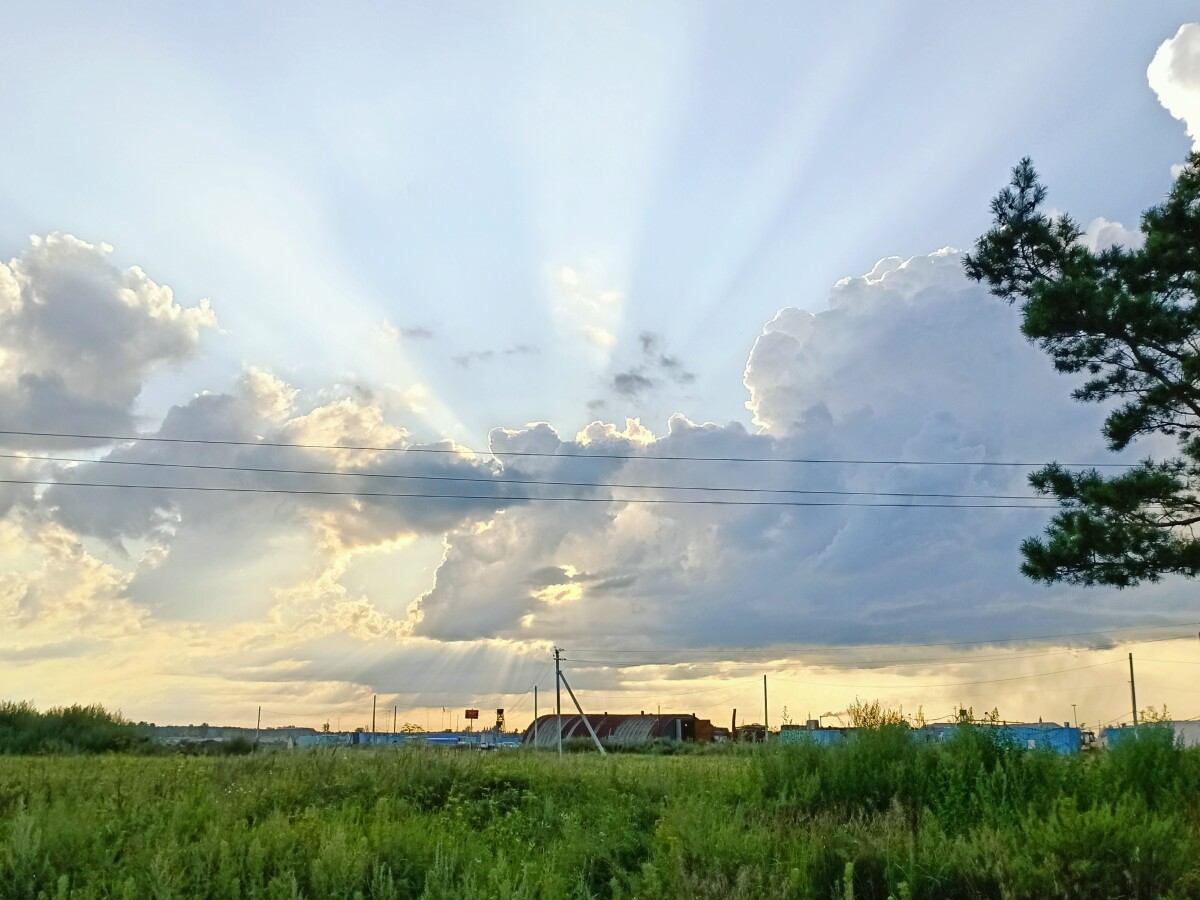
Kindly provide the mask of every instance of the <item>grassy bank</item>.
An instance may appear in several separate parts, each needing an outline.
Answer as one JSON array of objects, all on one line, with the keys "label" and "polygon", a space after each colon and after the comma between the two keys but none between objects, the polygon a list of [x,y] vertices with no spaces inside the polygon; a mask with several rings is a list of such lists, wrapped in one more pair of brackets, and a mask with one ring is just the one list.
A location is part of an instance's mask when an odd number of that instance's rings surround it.
[{"label": "grassy bank", "polygon": [[837,748],[737,748],[728,753],[672,756],[553,756],[516,752],[485,755],[424,749],[263,754],[236,758],[113,755],[0,757],[0,895],[12,897],[547,897],[1200,897],[1200,752],[1179,750],[1165,734],[1152,734],[1096,757],[1065,758],[997,746],[973,731],[945,746],[921,746],[886,728]]}]

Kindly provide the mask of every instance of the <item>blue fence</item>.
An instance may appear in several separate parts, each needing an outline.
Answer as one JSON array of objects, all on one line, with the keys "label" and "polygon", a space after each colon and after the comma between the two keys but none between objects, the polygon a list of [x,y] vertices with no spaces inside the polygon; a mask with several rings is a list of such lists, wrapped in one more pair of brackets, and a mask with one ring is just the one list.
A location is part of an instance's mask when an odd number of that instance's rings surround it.
[{"label": "blue fence", "polygon": [[467,747],[506,748],[520,746],[520,736],[485,732],[463,733],[448,732],[434,733],[388,733],[355,732],[351,733],[326,733],[297,736],[297,747],[338,746],[381,746],[426,745]]},{"label": "blue fence", "polygon": [[[1019,748],[1032,750],[1043,749],[1068,755],[1080,752],[1082,736],[1080,729],[1051,723],[1032,723],[1005,725],[981,725],[971,726],[983,729],[1000,740],[1011,743]],[[822,728],[813,730],[801,729],[784,729],[778,739],[785,744],[813,743],[828,746],[841,743],[855,734],[858,728]],[[936,743],[951,739],[961,726],[953,724],[926,726],[910,731],[910,736],[915,740]]]},{"label": "blue fence", "polygon": [[1173,740],[1180,741],[1180,729],[1172,722],[1159,723],[1155,722],[1142,724],[1136,727],[1130,726],[1108,727],[1102,729],[1102,742],[1106,747],[1111,748],[1125,741],[1138,739],[1140,735],[1144,734],[1150,731],[1159,732],[1166,730],[1172,733]]}]

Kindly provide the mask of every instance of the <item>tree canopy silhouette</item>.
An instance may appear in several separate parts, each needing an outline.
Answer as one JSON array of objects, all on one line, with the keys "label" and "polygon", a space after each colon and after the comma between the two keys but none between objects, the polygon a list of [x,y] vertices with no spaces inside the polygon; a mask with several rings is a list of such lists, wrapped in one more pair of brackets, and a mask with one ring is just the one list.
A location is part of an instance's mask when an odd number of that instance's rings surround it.
[{"label": "tree canopy silhouette", "polygon": [[1144,435],[1168,435],[1174,439],[1178,455],[1159,460],[1149,458],[1119,475],[1106,476],[1093,469],[1074,472],[1054,463],[1030,475],[1030,483],[1039,493],[1056,498],[1061,507],[1042,536],[1024,540],[1022,573],[1038,581],[1126,587],[1174,573],[1194,578],[1200,571],[1200,541],[1194,528],[1200,521],[1200,155],[1192,153],[1183,167],[1165,201],[1142,214],[1140,248],[1113,247],[1096,253],[1079,242],[1084,232],[1069,215],[1049,216],[1041,209],[1047,193],[1028,157],[1014,167],[1011,183],[992,200],[993,225],[963,261],[968,277],[987,284],[995,296],[1020,305],[1023,334],[1051,356],[1057,371],[1086,376],[1072,396],[1082,402],[1113,403],[1102,428],[1110,449],[1120,451]]}]

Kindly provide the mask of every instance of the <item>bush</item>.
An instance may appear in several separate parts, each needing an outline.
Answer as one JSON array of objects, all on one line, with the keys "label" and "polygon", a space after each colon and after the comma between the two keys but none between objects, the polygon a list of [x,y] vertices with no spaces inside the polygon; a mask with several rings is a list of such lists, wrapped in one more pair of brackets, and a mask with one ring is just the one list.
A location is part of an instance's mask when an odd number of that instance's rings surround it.
[{"label": "bush", "polygon": [[41,713],[29,702],[0,702],[0,755],[77,752],[94,753],[130,750],[146,744],[148,739],[138,734],[136,726],[126,720],[118,713],[111,713],[101,705],[56,707]]}]

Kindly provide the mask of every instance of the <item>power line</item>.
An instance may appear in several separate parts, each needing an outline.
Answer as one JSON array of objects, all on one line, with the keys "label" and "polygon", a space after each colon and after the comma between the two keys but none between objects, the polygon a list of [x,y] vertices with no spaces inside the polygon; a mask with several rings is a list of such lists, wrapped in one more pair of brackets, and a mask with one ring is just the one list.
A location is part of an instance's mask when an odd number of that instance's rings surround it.
[{"label": "power line", "polygon": [[[300,443],[150,436],[93,434],[58,432],[40,432],[0,429],[0,435],[113,442],[136,442],[305,449],[448,454],[508,457],[567,458],[707,462],[930,466],[973,466],[1035,468],[1046,466],[1045,462],[873,459],[784,458],[739,456],[711,457],[680,455],[663,455],[649,456],[636,454],[482,450],[458,447],[398,447]],[[1134,463],[1061,463],[1060,465],[1075,468],[1130,468]]]},{"label": "power line", "polygon": [[1194,665],[1200,665],[1200,661],[1192,660],[1180,660],[1158,659],[1138,657],[1137,662],[1140,664],[1144,662],[1177,664]]},{"label": "power line", "polygon": [[[1089,648],[1068,648],[1028,653],[988,655],[942,656],[916,659],[886,660],[853,658],[856,647],[835,647],[826,649],[807,648],[807,652],[788,658],[799,661],[811,668],[832,667],[840,664],[823,660],[810,660],[809,656],[818,654],[826,656],[843,652],[847,658],[840,665],[845,667],[874,668],[897,668],[913,666],[926,666],[932,664],[969,663],[1017,660],[1083,652],[1088,652]],[[563,657],[564,661],[594,665],[614,669],[622,669],[695,665],[694,661],[681,660],[673,661],[664,661],[660,659],[619,662],[609,660]],[[1168,637],[1125,642],[1132,645],[1140,645],[1187,639],[1191,636],[1172,636]],[[776,670],[777,666],[769,662],[765,662],[758,666],[739,663],[742,668]],[[756,654],[769,651],[747,650],[743,652]],[[1185,662],[1180,661],[1148,659],[1144,661]],[[877,646],[907,646],[901,644]]]},{"label": "power line", "polygon": [[687,691],[673,692],[659,690],[642,693],[630,693],[623,691],[614,694],[610,689],[598,688],[578,687],[580,693],[587,692],[591,699],[641,700],[658,698],[671,699],[682,697],[688,697],[725,690],[748,690],[752,688],[737,686],[743,682],[758,681],[757,676],[751,676],[747,678],[731,679],[722,684],[713,687],[696,689]]},{"label": "power line", "polygon": [[[896,642],[847,645],[828,649],[864,649],[910,647],[928,647],[991,644],[1110,634],[1125,631],[1161,630],[1171,628],[1194,628],[1200,626],[1200,622],[1183,622],[1172,624],[1154,625],[1120,626],[1094,631],[953,641],[941,641],[917,643],[902,643]],[[661,647],[643,649],[577,648],[575,652],[621,653],[754,653],[773,652],[771,648],[668,648]],[[1191,636],[1181,635],[1162,640],[1180,640]],[[1145,644],[1151,641],[1140,641]]]},{"label": "power line", "polygon": [[654,484],[471,477],[401,473],[302,469],[108,459],[97,459],[0,453],[0,459],[40,460],[56,462],[213,471],[393,479],[480,484],[502,484],[568,487],[603,488],[800,495],[869,496],[916,498],[1017,500],[1057,502],[1037,495],[969,494],[943,493],[864,491]]},{"label": "power line", "polygon": [[837,683],[822,681],[813,681],[792,679],[776,676],[774,680],[788,683],[814,686],[887,689],[898,687],[913,689],[935,689],[1007,682],[1047,676],[1116,664],[1124,661],[1123,658],[1099,663],[1045,672],[999,678],[935,684],[871,684]]},{"label": "power line", "polygon": [[846,501],[771,501],[659,498],[577,497],[553,497],[508,495],[434,494],[415,492],[337,491],[317,489],[297,489],[183,485],[162,485],[21,479],[0,479],[0,484],[64,487],[79,487],[252,494],[337,496],[384,498],[495,501],[500,502],[565,502],[767,507],[827,507],[979,509],[1029,509],[1052,510],[1054,506],[1025,503],[862,503]]}]

